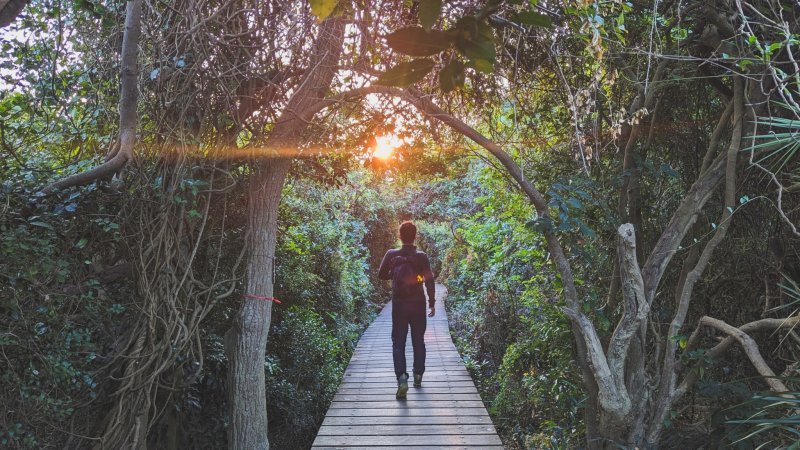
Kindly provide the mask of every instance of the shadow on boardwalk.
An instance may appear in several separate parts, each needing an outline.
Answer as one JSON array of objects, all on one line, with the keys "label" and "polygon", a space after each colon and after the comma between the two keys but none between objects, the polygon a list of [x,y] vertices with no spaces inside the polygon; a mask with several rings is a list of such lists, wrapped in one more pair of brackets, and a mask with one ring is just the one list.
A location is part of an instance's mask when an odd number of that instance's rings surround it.
[{"label": "shadow on boardwalk", "polygon": [[[504,449],[470,376],[462,362],[450,336],[444,302],[447,292],[443,285],[437,283],[436,316],[429,319],[425,336],[427,354],[426,371],[421,389],[410,387],[407,400],[395,400],[396,383],[391,354],[391,303],[387,305],[362,336],[346,371],[342,382],[313,444],[313,449],[451,449]],[[410,364],[413,359],[409,334],[407,345],[407,359]]]}]

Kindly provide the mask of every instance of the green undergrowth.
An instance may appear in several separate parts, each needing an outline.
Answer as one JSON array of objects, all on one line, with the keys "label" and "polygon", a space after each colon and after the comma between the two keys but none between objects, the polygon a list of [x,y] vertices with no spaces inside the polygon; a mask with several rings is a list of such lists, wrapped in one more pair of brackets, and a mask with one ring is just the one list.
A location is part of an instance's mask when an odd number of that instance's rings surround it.
[{"label": "green undergrowth", "polygon": [[[95,435],[102,431],[103,419],[120,375],[109,373],[107,365],[116,352],[115,343],[135,315],[138,293],[133,276],[106,283],[99,279],[105,269],[136,258],[129,250],[137,247],[124,232],[136,218],[120,210],[120,204],[93,185],[39,200],[34,193],[46,182],[36,172],[10,167],[3,174],[2,198],[5,205],[0,215],[0,355],[3,369],[0,373],[0,448],[81,448],[87,441],[59,430],[74,430],[74,434]],[[265,365],[270,440],[273,448],[308,449],[341,380],[358,338],[375,316],[386,295],[374,280],[376,246],[382,246],[377,228],[394,228],[393,208],[375,200],[377,187],[358,179],[345,179],[338,185],[296,176],[287,183],[280,212],[275,295],[282,303],[274,305]],[[165,407],[176,419],[181,448],[225,448],[228,424],[227,361],[223,343],[239,305],[241,292],[237,292],[217,303],[201,325],[200,336],[204,359],[194,382],[180,392]],[[215,228],[221,222],[209,222],[212,245],[225,235],[218,257],[222,267],[234,267],[246,223],[245,183],[214,203],[211,213],[226,219],[224,230]],[[167,415],[158,418],[148,438],[150,448],[166,448]],[[189,184],[203,186],[199,176]],[[207,274],[202,263],[195,274]],[[140,201],[150,201],[142,191]]]},{"label": "green undergrowth", "polygon": [[476,171],[470,174],[481,183],[478,192],[461,182],[462,196],[472,197],[475,206],[446,226],[449,237],[442,252],[442,275],[449,289],[447,308],[452,335],[457,347],[506,446],[513,449],[571,448],[581,445],[583,440],[582,403],[584,397],[574,357],[569,322],[559,309],[558,291],[560,283],[548,263],[546,244],[530,218],[534,215],[531,207],[519,194],[506,188],[505,182],[490,171]]}]

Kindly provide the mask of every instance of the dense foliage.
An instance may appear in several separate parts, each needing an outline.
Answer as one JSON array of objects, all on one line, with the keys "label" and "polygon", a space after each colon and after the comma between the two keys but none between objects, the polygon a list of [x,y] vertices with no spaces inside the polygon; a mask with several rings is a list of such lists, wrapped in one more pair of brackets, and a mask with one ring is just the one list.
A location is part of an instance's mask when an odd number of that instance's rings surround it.
[{"label": "dense foliage", "polygon": [[531,208],[518,193],[503,189],[504,181],[479,164],[471,173],[482,188],[479,192],[459,190],[473,201],[477,209],[471,214],[455,214],[455,234],[447,251],[445,275],[450,289],[448,305],[452,329],[468,367],[474,374],[496,424],[511,443],[536,448],[553,446],[564,447],[580,445],[582,429],[578,412],[582,395],[572,355],[568,323],[558,311],[559,300],[553,286],[556,279],[551,269],[547,267],[544,243],[530,222]]},{"label": "dense foliage", "polygon": [[[2,346],[6,367],[2,375],[2,402],[6,407],[2,434],[3,444],[26,449],[75,444],[75,437],[52,430],[70,429],[82,421],[101,423],[102,407],[111,393],[109,367],[115,343],[137,311],[136,290],[127,277],[110,280],[107,269],[129,259],[128,249],[136,247],[136,237],[123,234],[132,226],[94,185],[63,198],[68,203],[34,201],[38,179],[13,172],[6,177],[4,199],[8,202],[2,220],[3,325]],[[267,392],[273,442],[285,448],[309,445],[341,378],[358,337],[385,298],[377,295],[369,276],[377,269],[369,264],[371,250],[365,243],[366,227],[389,228],[382,220],[394,214],[373,201],[377,191],[365,185],[326,186],[308,178],[296,178],[288,185],[281,214],[283,226],[278,255],[280,284],[275,296],[280,300],[266,362],[270,380]],[[206,319],[201,337],[204,356],[202,373],[169,407],[185,446],[224,446],[226,422],[224,332],[237,300],[234,295],[219,301]],[[215,206],[230,224],[223,233],[239,235],[243,219],[235,190]],[[154,444],[165,438],[169,425],[165,419],[153,433]],[[234,265],[237,252],[227,252],[224,263]],[[364,173],[354,172],[352,177],[363,177]]]},{"label": "dense foliage", "polygon": [[[800,127],[800,8],[792,1],[436,1],[150,1],[70,2],[32,0],[20,14],[18,0],[0,6],[0,300],[0,445],[15,448],[86,448],[102,440],[109,447],[220,448],[248,441],[242,429],[258,428],[276,448],[308,448],[358,339],[388,294],[374,273],[384,251],[395,244],[398,221],[412,219],[420,224],[419,246],[431,256],[434,270],[451,291],[447,306],[455,341],[508,448],[796,447],[800,305],[800,171],[797,134]],[[231,413],[241,361],[255,361],[258,377],[245,377],[265,398],[246,399],[268,412],[254,424]],[[397,134],[400,145],[384,160],[369,153],[380,135]],[[122,49],[137,21],[143,32],[125,53]],[[127,137],[129,157],[119,159],[125,128],[136,133]]]}]

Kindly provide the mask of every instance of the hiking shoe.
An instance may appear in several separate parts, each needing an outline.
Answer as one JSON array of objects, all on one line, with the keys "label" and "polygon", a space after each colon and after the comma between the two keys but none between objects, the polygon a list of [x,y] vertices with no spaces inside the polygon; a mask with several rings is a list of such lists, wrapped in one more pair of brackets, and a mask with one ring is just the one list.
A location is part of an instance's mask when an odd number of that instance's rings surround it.
[{"label": "hiking shoe", "polygon": [[396,394],[396,399],[407,399],[408,383],[408,375],[409,374],[405,373],[397,377],[398,381],[398,388]]},{"label": "hiking shoe", "polygon": [[417,388],[422,386],[422,374],[416,374],[415,372],[414,377],[414,379],[413,386]]}]

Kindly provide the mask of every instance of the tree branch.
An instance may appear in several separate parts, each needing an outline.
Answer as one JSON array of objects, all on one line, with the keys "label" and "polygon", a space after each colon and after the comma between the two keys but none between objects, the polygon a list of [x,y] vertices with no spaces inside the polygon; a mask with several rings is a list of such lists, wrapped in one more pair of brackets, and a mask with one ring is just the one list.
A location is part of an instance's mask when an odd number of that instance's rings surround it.
[{"label": "tree branch", "polygon": [[650,303],[644,295],[644,285],[636,255],[636,243],[634,225],[627,223],[620,226],[618,230],[619,239],[618,252],[624,307],[623,315],[612,336],[609,345],[607,354],[608,364],[613,375],[617,378],[620,386],[624,385],[625,369],[625,364],[631,340],[649,314],[650,308]]},{"label": "tree branch", "polygon": [[735,205],[736,173],[738,155],[741,145],[743,130],[744,98],[744,80],[737,76],[734,85],[734,127],[730,143],[727,152],[723,155],[719,155],[725,157],[725,185],[724,206],[721,213],[720,222],[715,231],[713,236],[706,244],[693,269],[686,275],[675,313],[666,337],[664,360],[662,367],[662,377],[659,388],[659,406],[656,410],[655,418],[651,423],[650,435],[653,437],[660,432],[660,428],[666,416],[674,391],[676,375],[675,370],[676,364],[677,342],[676,338],[684,324],[692,296],[694,286],[699,280],[707,267],[716,248],[724,239],[731,222],[733,209]]},{"label": "tree branch", "polygon": [[739,343],[758,372],[762,376],[773,391],[778,392],[787,392],[788,388],[779,380],[763,358],[758,348],[757,344],[752,337],[740,328],[732,326],[721,320],[705,316],[699,320],[698,330],[703,325],[711,327],[729,335],[729,338]]},{"label": "tree branch", "polygon": [[723,133],[726,129],[733,111],[733,98],[728,103],[715,128],[701,164],[700,172],[701,174],[707,170],[711,163]]},{"label": "tree branch", "polygon": [[[756,332],[786,328],[791,328],[800,325],[800,315],[788,318],[782,319],[773,318],[763,319],[747,323],[737,328],[743,333],[750,334]],[[730,335],[718,344],[705,352],[705,357],[709,359],[717,359],[731,347],[736,341],[734,337]],[[699,377],[699,372],[696,370],[690,370],[686,375],[684,379],[676,389],[673,398],[676,400],[683,396],[693,385]],[[688,340],[686,347],[686,352],[695,348],[700,338],[700,331],[702,324],[702,319],[701,322],[694,331]]]},{"label": "tree branch", "polygon": [[113,176],[121,171],[127,163],[133,159],[136,140],[138,93],[137,79],[138,75],[138,46],[141,33],[142,0],[129,0],[127,4],[121,58],[121,81],[120,86],[118,147],[112,147],[108,153],[113,156],[104,163],[87,171],[72,175],[57,181],[44,188],[39,194],[44,195],[70,187],[84,185],[96,180]]},{"label": "tree branch", "polygon": [[0,29],[12,23],[28,3],[30,0],[0,0]]}]

